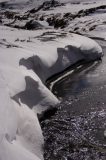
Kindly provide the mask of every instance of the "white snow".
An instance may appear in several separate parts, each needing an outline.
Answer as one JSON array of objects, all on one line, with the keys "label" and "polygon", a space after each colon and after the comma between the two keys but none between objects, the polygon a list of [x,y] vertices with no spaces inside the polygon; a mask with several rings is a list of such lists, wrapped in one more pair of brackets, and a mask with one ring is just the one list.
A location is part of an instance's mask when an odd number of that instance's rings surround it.
[{"label": "white snow", "polygon": [[[55,105],[59,102],[55,96],[46,88],[45,83],[46,79],[54,74],[59,72],[78,61],[87,57],[87,60],[95,59],[101,57],[102,51],[101,47],[97,43],[90,39],[79,35],[71,34],[64,38],[63,39],[59,38],[55,41],[41,42],[33,38],[35,34],[36,35],[40,34],[39,31],[25,31],[13,29],[13,30],[7,27],[0,27],[1,31],[0,32],[1,41],[0,54],[0,67],[1,81],[0,94],[1,92],[0,100],[1,104],[0,107],[1,113],[0,119],[1,127],[0,146],[1,148],[0,153],[0,157],[5,160],[7,160],[5,152],[6,152],[10,155],[9,159],[18,159],[17,154],[22,154],[23,158],[22,159],[26,159],[26,154],[21,150],[25,150],[30,158],[37,155],[42,160],[42,152],[43,138],[41,129],[37,118],[37,114],[51,106]],[[28,39],[30,33],[30,35],[32,42],[21,42],[13,41],[18,38],[20,39],[23,38]],[[20,48],[14,47],[6,48],[6,45],[9,44],[18,46]],[[6,138],[6,137],[8,137],[8,142]],[[6,39],[5,41],[2,39]]]},{"label": "white snow", "polygon": [[100,59],[99,58],[103,55],[101,47],[94,41],[86,37],[70,33],[69,33],[64,37],[62,38],[58,36],[56,39],[47,41],[41,41],[42,34],[47,32],[55,32],[55,34],[60,34],[63,32],[61,30],[47,29],[32,31],[11,28],[4,26],[0,26],[0,160],[43,160],[43,149],[44,141],[41,128],[37,117],[37,113],[41,114],[45,110],[56,105],[59,101],[45,85],[46,80],[51,76],[62,71],[71,65],[79,61],[84,59],[88,61]]}]

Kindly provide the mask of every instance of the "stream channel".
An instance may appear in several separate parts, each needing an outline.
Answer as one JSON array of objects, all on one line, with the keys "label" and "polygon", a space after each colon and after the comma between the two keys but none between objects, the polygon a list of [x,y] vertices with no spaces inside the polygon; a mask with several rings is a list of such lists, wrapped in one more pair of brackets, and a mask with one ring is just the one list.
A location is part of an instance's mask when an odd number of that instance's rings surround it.
[{"label": "stream channel", "polygon": [[[54,115],[49,118],[42,121],[41,124],[45,141],[44,150],[44,156],[45,160],[106,160],[106,41],[98,40],[96,41],[102,46],[104,54],[102,61],[93,62],[88,64],[80,65],[71,69],[71,74],[68,75],[55,83],[52,88],[52,92],[60,99],[61,99],[61,103],[57,106],[57,110]],[[55,78],[50,81],[54,81],[57,79]]]}]

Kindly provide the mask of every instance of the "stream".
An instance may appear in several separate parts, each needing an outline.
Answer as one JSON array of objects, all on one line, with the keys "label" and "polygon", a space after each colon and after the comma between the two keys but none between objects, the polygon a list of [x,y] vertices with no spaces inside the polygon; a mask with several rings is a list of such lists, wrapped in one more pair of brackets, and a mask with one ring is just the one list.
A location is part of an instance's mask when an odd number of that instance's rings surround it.
[{"label": "stream", "polygon": [[106,41],[96,40],[102,46],[104,54],[103,60],[96,62],[82,65],[74,68],[73,72],[55,83],[51,91],[60,99],[61,99],[61,103],[57,106],[57,110],[55,114],[48,119],[41,122],[41,126],[43,131],[43,134],[45,139],[44,152],[44,156],[45,160],[106,160],[106,131],[105,133],[106,127]]}]

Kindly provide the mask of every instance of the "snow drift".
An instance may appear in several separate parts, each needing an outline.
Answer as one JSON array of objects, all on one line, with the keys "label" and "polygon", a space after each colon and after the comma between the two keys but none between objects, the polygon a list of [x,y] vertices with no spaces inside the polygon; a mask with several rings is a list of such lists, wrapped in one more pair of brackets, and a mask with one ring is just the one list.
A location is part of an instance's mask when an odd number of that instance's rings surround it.
[{"label": "snow drift", "polygon": [[[39,34],[39,32],[16,30],[17,29],[12,30],[8,27],[0,27],[0,83],[0,159],[5,160],[20,160],[18,159],[27,160],[38,160],[43,159],[43,142],[44,144],[42,133],[39,122],[37,117],[37,113],[41,113],[47,109],[51,107],[56,105],[59,101],[51,92],[51,91],[47,89],[45,85],[46,79],[55,74],[63,70],[81,60],[86,60],[88,61],[100,59],[103,54],[100,46],[94,41],[88,38],[79,35],[71,34],[63,38],[59,38],[55,41],[41,42],[33,38],[35,35],[33,34]],[[21,39],[22,38],[28,39],[30,34],[32,38],[30,42],[26,41],[16,41],[17,38]]]},{"label": "snow drift", "polygon": [[[103,55],[101,47],[93,40],[90,39],[86,37],[73,34],[71,37],[69,36],[66,38],[59,41],[61,42],[58,42],[63,44],[58,44],[58,46],[56,49],[56,44],[49,46],[50,48],[50,52],[47,51],[45,54],[36,55],[27,59],[24,59],[24,58],[20,60],[20,65],[24,65],[25,66],[29,69],[31,69],[39,76],[43,83],[45,83],[46,79],[55,74],[62,71],[71,65],[72,65],[80,60],[84,60],[89,61],[100,59]],[[32,65],[28,66],[29,63],[32,63]]]}]

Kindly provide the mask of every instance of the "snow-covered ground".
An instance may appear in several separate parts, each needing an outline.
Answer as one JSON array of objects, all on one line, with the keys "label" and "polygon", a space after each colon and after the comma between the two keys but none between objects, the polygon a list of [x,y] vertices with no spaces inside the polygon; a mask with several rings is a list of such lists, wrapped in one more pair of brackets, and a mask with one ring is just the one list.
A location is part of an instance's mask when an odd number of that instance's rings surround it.
[{"label": "snow-covered ground", "polygon": [[[81,31],[82,27],[81,25],[83,20],[84,28],[89,20],[93,23],[97,23],[97,27],[94,31],[88,32],[84,31],[83,34],[87,34],[95,36],[100,36],[95,34],[101,32],[101,37],[106,35],[104,32],[105,30],[105,25],[103,26],[98,19],[104,21],[105,13],[100,13],[98,12],[91,15],[80,17],[68,22],[68,24],[63,30],[61,27],[54,29],[53,25],[51,26],[47,25],[46,16],[50,17],[52,13],[53,14],[59,13],[61,14],[71,12],[69,13],[75,14],[82,9],[83,5],[85,10],[92,7],[96,7],[105,4],[105,1],[92,3],[94,2],[89,1],[90,5],[84,3],[87,1],[83,1],[79,4],[74,4],[70,1],[64,5],[60,5],[51,9],[45,11],[41,9],[37,13],[29,14],[29,12],[36,4],[36,9],[41,3],[41,1],[15,0],[16,1],[8,0],[9,10],[7,3],[1,6],[0,15],[0,21],[1,19],[0,28],[0,160],[38,160],[43,159],[43,147],[44,141],[42,133],[38,119],[37,114],[42,114],[42,112],[56,105],[59,101],[51,92],[45,85],[46,80],[53,75],[63,70],[81,60],[86,60],[88,61],[100,59],[103,54],[100,46],[94,41],[86,37],[71,33],[69,31],[74,31],[73,27],[78,23],[77,26],[80,26],[79,31]],[[30,22],[30,25],[34,26],[33,29],[34,30],[18,27],[28,25],[27,22]],[[45,16],[43,22],[39,18],[36,20],[35,16],[38,17],[42,15]],[[25,11],[19,10],[20,6],[26,6]],[[35,25],[32,25],[33,21],[42,23],[42,27],[39,28],[39,23],[33,23]],[[12,16],[9,14],[14,12],[18,18],[16,18],[12,13]],[[28,16],[25,20],[22,16]],[[103,33],[101,31],[102,28],[104,28]],[[63,3],[67,1],[59,1]],[[26,10],[29,10],[27,15]],[[6,2],[2,0],[0,2]]]}]

